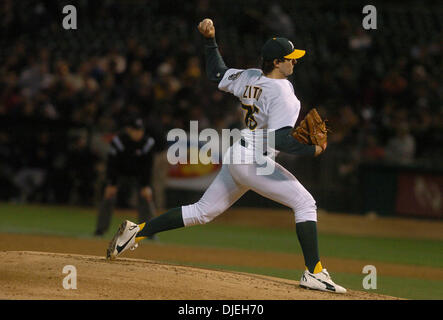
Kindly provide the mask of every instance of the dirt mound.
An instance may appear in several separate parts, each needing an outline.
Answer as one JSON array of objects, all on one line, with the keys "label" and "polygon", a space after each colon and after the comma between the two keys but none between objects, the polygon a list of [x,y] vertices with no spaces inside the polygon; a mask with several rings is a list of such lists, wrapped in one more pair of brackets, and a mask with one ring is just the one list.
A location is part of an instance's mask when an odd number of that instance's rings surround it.
[{"label": "dirt mound", "polygon": [[[2,251],[0,255],[0,299],[136,299],[159,300],[205,300],[209,299],[238,300],[244,299],[259,300],[294,300],[303,299],[316,300],[349,299],[354,300],[367,299],[376,300],[397,299],[392,297],[350,290],[347,294],[342,295],[299,289],[297,281],[243,273],[220,271],[166,264],[147,260],[135,259],[119,259],[115,261],[108,261],[103,257],[83,255],[21,251]],[[74,266],[77,274],[76,289],[65,289],[63,285],[65,277],[73,276],[72,270],[63,274],[63,270],[66,265]],[[72,285],[74,281],[67,281]]]}]

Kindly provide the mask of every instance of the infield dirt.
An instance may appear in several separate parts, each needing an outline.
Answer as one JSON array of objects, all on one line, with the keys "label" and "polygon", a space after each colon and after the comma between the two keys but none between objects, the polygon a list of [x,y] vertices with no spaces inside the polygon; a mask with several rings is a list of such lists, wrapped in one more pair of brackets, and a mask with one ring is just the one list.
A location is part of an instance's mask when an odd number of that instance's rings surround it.
[{"label": "infield dirt", "polygon": [[[20,251],[5,251],[0,253],[0,299],[112,299],[189,300],[217,299],[232,300],[250,299],[265,300],[284,300],[301,299],[318,300],[329,299],[354,300],[369,299],[376,300],[397,299],[391,297],[350,290],[347,294],[342,295],[299,289],[297,281],[243,273],[212,270],[200,268],[179,266],[146,260],[125,258],[114,261],[108,261],[103,257],[83,255]],[[66,265],[75,265],[77,272],[77,290],[66,290],[63,286],[63,279],[66,275],[61,272]]]}]

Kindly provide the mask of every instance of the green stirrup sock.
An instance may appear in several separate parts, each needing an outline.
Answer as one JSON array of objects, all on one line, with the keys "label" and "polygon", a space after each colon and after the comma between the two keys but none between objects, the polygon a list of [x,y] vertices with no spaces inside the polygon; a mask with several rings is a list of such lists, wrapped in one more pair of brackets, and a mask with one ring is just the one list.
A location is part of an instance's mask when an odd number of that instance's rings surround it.
[{"label": "green stirrup sock", "polygon": [[159,232],[180,228],[184,226],[181,207],[177,207],[179,208],[174,208],[161,215],[154,218],[144,224],[142,229],[137,233],[136,238],[137,241],[142,240],[137,238],[142,238],[149,237]]},{"label": "green stirrup sock", "polygon": [[[297,223],[296,228],[297,236],[301,246],[305,260],[305,264],[309,272],[313,273],[321,271],[321,265],[319,257],[318,241],[317,236],[317,223],[314,221],[304,221],[306,222]],[[317,263],[318,267],[316,269]]]}]

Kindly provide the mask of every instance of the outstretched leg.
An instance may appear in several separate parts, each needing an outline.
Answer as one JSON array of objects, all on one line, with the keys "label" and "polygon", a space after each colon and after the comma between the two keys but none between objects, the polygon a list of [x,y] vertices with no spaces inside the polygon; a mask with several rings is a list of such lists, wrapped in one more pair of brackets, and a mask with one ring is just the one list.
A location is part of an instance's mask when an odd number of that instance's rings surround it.
[{"label": "outstretched leg", "polygon": [[[136,232],[134,240],[129,241],[125,247],[131,248],[140,241],[157,233],[198,224],[204,224],[211,221],[226,210],[246,192],[248,188],[235,182],[230,173],[226,165],[223,165],[219,173],[199,201],[193,204],[171,209],[165,213],[137,226],[138,227],[128,231]],[[113,259],[125,250],[115,251],[122,239],[133,239],[127,233],[125,227],[122,227],[112,241],[108,250]]]}]

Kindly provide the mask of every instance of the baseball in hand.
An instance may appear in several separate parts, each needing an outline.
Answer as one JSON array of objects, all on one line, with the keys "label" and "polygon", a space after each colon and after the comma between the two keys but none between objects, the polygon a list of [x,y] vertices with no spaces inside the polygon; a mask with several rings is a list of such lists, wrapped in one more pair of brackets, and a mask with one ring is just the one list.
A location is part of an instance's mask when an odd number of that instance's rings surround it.
[{"label": "baseball in hand", "polygon": [[213,38],[215,35],[215,28],[211,19],[207,18],[205,18],[205,19],[201,21],[198,27],[199,30],[202,35],[207,38]]}]

